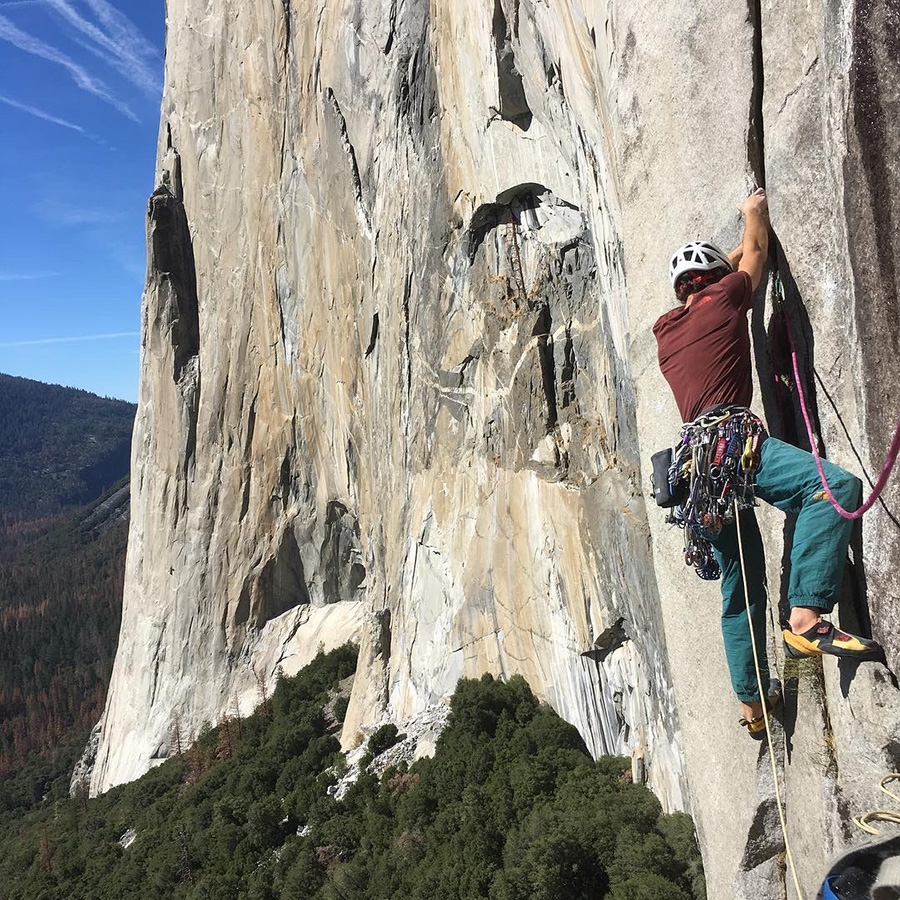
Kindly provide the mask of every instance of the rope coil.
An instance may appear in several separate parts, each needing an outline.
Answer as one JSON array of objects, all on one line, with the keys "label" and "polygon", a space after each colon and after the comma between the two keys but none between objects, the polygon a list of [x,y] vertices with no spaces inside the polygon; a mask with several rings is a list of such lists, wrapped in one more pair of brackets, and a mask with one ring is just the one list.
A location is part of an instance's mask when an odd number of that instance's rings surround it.
[{"label": "rope coil", "polygon": [[[880,835],[881,831],[871,826],[870,821],[885,821],[900,825],[900,810],[872,810],[853,818],[853,822],[861,829],[871,835]],[[886,784],[893,781],[900,781],[900,773],[890,773],[882,778],[879,784],[879,789],[900,805],[900,796],[887,788]]]}]

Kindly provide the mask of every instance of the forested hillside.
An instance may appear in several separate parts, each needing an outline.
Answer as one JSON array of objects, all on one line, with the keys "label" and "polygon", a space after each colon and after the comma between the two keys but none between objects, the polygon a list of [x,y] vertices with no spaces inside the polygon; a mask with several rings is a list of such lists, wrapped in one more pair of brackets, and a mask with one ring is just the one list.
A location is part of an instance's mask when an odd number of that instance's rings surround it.
[{"label": "forested hillside", "polygon": [[0,816],[29,806],[66,780],[90,730],[102,711],[118,637],[129,504],[128,472],[134,405],[76,390],[0,374]]},{"label": "forested hillside", "polygon": [[[489,677],[460,683],[452,700],[452,713],[433,758],[386,768],[380,778],[366,772],[339,802],[329,790],[345,766],[335,734],[342,704],[335,702],[341,682],[356,668],[356,649],[347,646],[316,659],[295,678],[281,680],[273,696],[250,719],[225,721],[157,769],[94,800],[48,800],[40,808],[0,828],[0,883],[6,900],[149,900],[175,898],[230,900],[423,900],[605,898],[612,900],[687,900],[706,896],[692,825],[687,815],[665,816],[649,789],[631,783],[627,759],[590,759],[576,730],[538,702],[520,676],[502,684]],[[371,736],[364,764],[399,737],[388,725]]]},{"label": "forested hillside", "polygon": [[[0,813],[27,805],[40,798],[53,778],[69,770],[102,711],[118,638],[127,532],[128,484],[84,508],[33,521],[0,527]],[[27,767],[23,778],[10,777]],[[68,751],[59,755],[61,743]]]},{"label": "forested hillside", "polygon": [[0,522],[9,522],[19,518],[31,519],[53,513],[65,507],[89,503],[129,472],[131,435],[136,406],[123,401],[102,398],[85,391],[0,374]]}]

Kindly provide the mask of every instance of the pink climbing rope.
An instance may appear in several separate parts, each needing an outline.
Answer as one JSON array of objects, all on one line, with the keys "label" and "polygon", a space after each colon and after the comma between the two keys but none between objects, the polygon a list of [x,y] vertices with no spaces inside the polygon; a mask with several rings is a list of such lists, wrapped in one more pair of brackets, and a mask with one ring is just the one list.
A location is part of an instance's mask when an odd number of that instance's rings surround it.
[{"label": "pink climbing rope", "polygon": [[795,383],[797,388],[801,409],[806,426],[810,446],[815,460],[822,485],[827,498],[838,513],[844,518],[853,520],[859,518],[872,507],[885,487],[900,451],[900,420],[898,420],[884,466],[870,496],[857,510],[850,512],[844,509],[836,500],[827,482],[812,426],[800,375],[796,350],[794,346],[789,323],[787,330],[790,344]]}]

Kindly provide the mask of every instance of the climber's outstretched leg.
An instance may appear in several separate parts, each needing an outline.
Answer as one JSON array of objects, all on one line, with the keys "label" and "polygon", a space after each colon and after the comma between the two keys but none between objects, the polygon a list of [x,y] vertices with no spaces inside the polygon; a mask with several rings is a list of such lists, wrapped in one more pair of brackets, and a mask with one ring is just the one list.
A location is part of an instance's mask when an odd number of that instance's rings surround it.
[{"label": "climber's outstretched leg", "polygon": [[[842,632],[820,616],[831,612],[838,599],[853,522],[838,514],[824,495],[814,457],[810,453],[771,437],[763,443],[757,477],[757,496],[783,511],[797,516],[791,555],[791,569],[788,596],[791,609],[790,626],[784,630],[785,653],[793,657],[815,656],[823,654],[865,660],[882,658],[883,652],[876,642]],[[825,474],[836,500],[846,508],[855,508],[860,502],[861,484],[859,479],[830,462],[823,460]]]},{"label": "climber's outstretched leg", "polygon": [[[726,656],[733,687],[741,703],[743,720],[752,733],[761,732],[764,728],[762,717],[762,700],[754,664],[752,643],[748,623],[736,525],[731,525],[724,528],[712,546],[722,572],[721,585],[723,603],[721,623]],[[757,651],[763,693],[772,705],[778,700],[778,682],[770,682],[766,652],[766,604],[767,598],[764,549],[754,510],[748,509],[741,513],[741,532],[749,589],[749,603]]]}]

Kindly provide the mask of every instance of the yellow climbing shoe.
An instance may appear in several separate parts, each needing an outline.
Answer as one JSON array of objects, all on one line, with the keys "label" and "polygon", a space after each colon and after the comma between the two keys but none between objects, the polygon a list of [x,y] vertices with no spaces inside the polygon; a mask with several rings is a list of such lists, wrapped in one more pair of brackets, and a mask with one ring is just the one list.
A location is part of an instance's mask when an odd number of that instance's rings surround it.
[{"label": "yellow climbing shoe", "polygon": [[803,634],[794,634],[789,628],[782,631],[786,654],[793,658],[800,658],[826,655],[861,660],[878,660],[883,658],[883,650],[876,641],[855,636],[838,629],[832,623],[823,619]]},{"label": "yellow climbing shoe", "polygon": [[[766,735],[766,718],[763,714],[752,719],[740,718],[738,724],[745,728],[753,739],[760,740]],[[782,699],[781,683],[776,679],[771,678],[765,702],[766,712],[770,717]]]}]

